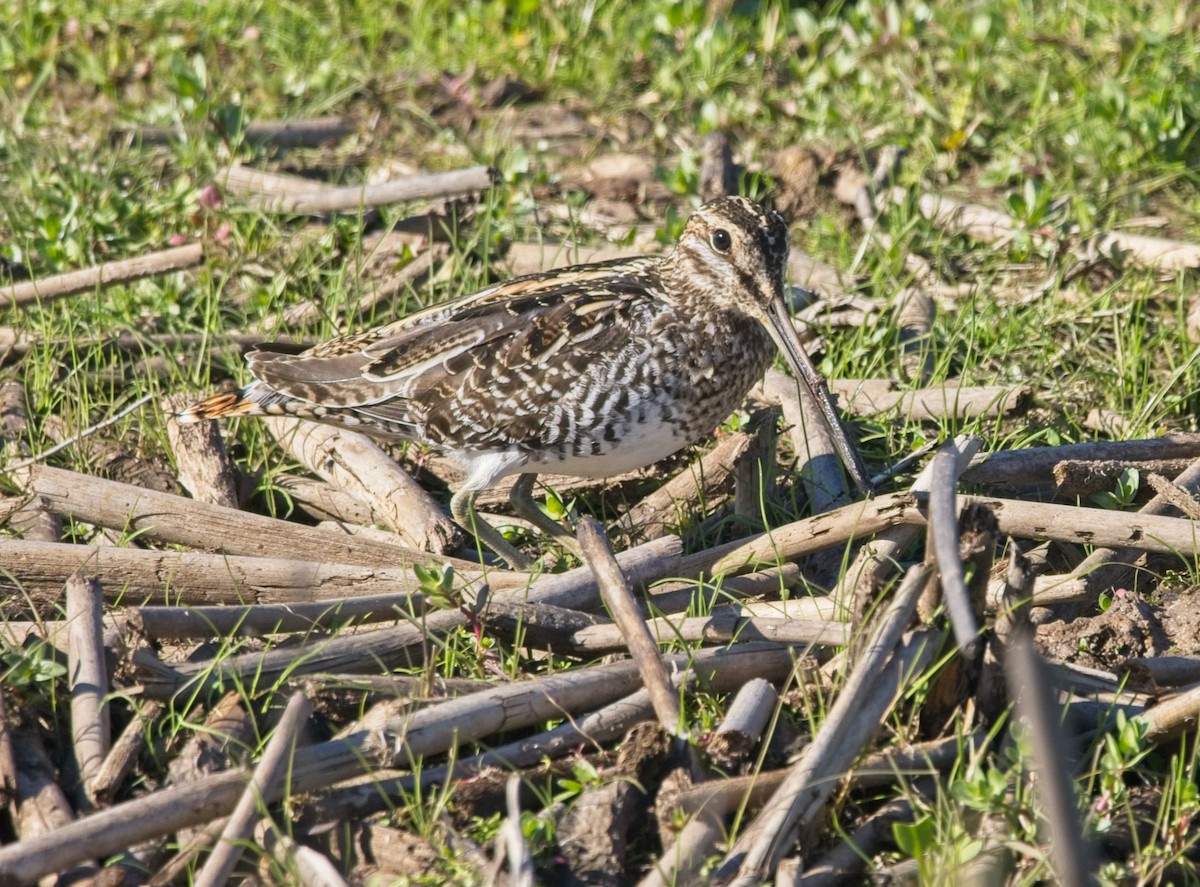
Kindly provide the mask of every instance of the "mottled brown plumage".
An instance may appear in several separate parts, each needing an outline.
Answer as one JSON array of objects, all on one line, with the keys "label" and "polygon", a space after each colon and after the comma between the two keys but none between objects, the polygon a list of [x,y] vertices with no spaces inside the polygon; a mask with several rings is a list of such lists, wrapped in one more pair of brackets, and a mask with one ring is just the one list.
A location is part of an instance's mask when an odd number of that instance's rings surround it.
[{"label": "mottled brown plumage", "polygon": [[[295,355],[258,348],[246,358],[256,379],[235,395],[216,395],[189,408],[181,417],[184,421],[233,415],[291,415],[353,428],[378,437],[417,441],[442,450],[460,461],[470,476],[452,504],[456,520],[472,522],[474,496],[508,474],[522,473],[516,496],[529,499],[533,476],[541,471],[601,478],[648,465],[698,441],[735,410],[770,365],[778,344],[794,369],[818,394],[847,464],[860,487],[864,484],[859,458],[844,436],[824,387],[797,340],[782,297],[789,236],[782,218],[743,198],[723,198],[702,206],[689,220],[672,254],[580,266],[518,278],[371,330],[335,339]],[[479,536],[512,563],[522,557],[486,525],[478,525]],[[565,532],[525,501],[513,500],[520,513],[561,538]]]}]

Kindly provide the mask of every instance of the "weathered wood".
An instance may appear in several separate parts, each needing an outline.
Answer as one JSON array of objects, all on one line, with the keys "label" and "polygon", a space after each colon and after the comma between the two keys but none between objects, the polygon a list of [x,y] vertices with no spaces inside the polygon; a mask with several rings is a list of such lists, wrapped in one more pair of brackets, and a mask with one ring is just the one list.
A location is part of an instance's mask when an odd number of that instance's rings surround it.
[{"label": "weathered wood", "polygon": [[97,579],[76,574],[68,579],[65,590],[68,637],[68,676],[71,704],[71,735],[83,790],[81,794],[93,804],[96,798],[93,783],[111,747],[111,723],[106,698],[109,689],[102,633],[102,590]]},{"label": "weathered wood", "polygon": [[[719,612],[709,616],[681,618],[657,618],[645,623],[657,643],[684,642],[701,642],[709,644],[722,644],[767,641],[795,645],[844,646],[851,635],[851,625],[841,622],[778,618],[758,618],[736,613]],[[627,643],[618,626],[603,624],[577,629],[570,637],[569,649],[577,654],[600,655],[625,650]]]},{"label": "weathered wood", "polygon": [[468,561],[437,557],[399,545],[392,546],[368,539],[337,534],[284,521],[50,467],[35,465],[17,474],[17,479],[31,492],[41,497],[50,510],[90,523],[132,532],[159,542],[216,550],[234,556],[300,558],[345,564],[384,565],[407,568],[416,563],[426,564],[453,563],[456,569],[478,572],[478,566]]},{"label": "weathered wood", "polygon": [[327,481],[365,504],[409,545],[419,550],[441,554],[458,546],[462,540],[462,533],[450,519],[446,511],[373,441],[363,434],[314,422],[280,417],[265,417],[261,421],[292,456]]},{"label": "weathered wood", "polygon": [[[343,116],[323,116],[321,117],[249,122],[240,132],[240,137],[250,144],[267,145],[282,148],[317,147],[340,140],[354,131],[354,124]],[[128,138],[145,146],[171,145],[186,137],[187,132],[179,127],[148,126],[139,126],[132,131],[118,130],[113,133],[114,137]],[[221,132],[222,136],[233,138],[237,134]]]},{"label": "weathered wood", "polygon": [[1067,460],[1115,460],[1125,462],[1134,462],[1167,459],[1194,459],[1200,457],[1200,433],[1171,433],[1157,438],[1122,441],[1100,441],[1051,447],[1042,447],[991,452],[979,456],[962,475],[962,482],[968,484],[993,485],[1001,484],[1014,485],[1052,482],[1055,464]]},{"label": "weathered wood", "polygon": [[492,187],[496,180],[496,171],[490,167],[478,166],[451,172],[420,174],[376,184],[313,188],[309,193],[280,194],[273,199],[264,199],[262,207],[269,211],[300,214],[320,214],[342,212],[356,212],[362,209],[414,200],[456,196],[484,191]]},{"label": "weathered wood", "polygon": [[1031,401],[1032,391],[1028,386],[956,386],[950,382],[910,391],[897,390],[895,383],[887,380],[830,379],[829,386],[846,411],[856,415],[871,416],[895,411],[906,419],[935,422],[951,418],[965,419],[1002,416],[1023,410]]},{"label": "weathered wood", "polygon": [[28,281],[0,288],[0,309],[35,303],[42,303],[105,286],[192,267],[203,261],[204,250],[202,244],[194,243],[132,258],[104,263],[87,269],[61,274],[36,281]]},{"label": "weathered wood", "polygon": [[181,485],[195,500],[232,508],[238,507],[234,472],[216,423],[193,423],[182,426],[176,419],[176,415],[190,404],[194,397],[185,393],[177,393],[164,399],[162,405],[165,416],[168,441],[175,456],[177,474]]},{"label": "weathered wood", "polygon": [[146,744],[147,731],[162,713],[162,706],[154,702],[143,702],[120,735],[112,744],[108,754],[92,780],[92,793],[98,804],[107,805],[120,788]]}]

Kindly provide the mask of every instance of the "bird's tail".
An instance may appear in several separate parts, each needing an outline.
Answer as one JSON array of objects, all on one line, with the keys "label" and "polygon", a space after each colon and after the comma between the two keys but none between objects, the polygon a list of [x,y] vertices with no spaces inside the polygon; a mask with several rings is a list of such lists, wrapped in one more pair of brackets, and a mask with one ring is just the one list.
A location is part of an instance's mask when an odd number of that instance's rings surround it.
[{"label": "bird's tail", "polygon": [[176,415],[176,420],[181,424],[197,423],[201,421],[225,417],[262,415],[264,412],[256,401],[245,396],[245,390],[212,395],[188,407]]}]

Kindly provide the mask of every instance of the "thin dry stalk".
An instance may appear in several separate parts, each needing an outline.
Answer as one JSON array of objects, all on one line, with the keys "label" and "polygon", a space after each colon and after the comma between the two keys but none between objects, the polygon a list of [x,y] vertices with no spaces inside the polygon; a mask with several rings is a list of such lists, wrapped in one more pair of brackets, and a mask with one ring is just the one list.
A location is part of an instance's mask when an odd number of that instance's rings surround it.
[{"label": "thin dry stalk", "polygon": [[932,639],[921,635],[909,658],[900,654],[897,646],[920,597],[929,569],[916,565],[908,571],[890,606],[880,619],[870,643],[854,667],[813,741],[806,749],[785,782],[730,850],[715,874],[715,883],[756,884],[771,874],[786,848],[791,834],[802,818],[812,817],[837,785],[833,776],[843,772],[875,734],[883,717],[894,703],[907,678],[909,665],[919,656],[919,648]]},{"label": "thin dry stalk", "polygon": [[156,722],[164,708],[156,702],[143,702],[115,742],[92,780],[92,792],[97,804],[108,804],[121,786],[131,770],[138,756],[145,747],[148,727]]},{"label": "thin dry stalk", "polygon": [[656,643],[649,631],[635,602],[631,588],[611,550],[602,527],[594,518],[584,515],[578,522],[577,535],[585,560],[596,576],[601,595],[621,632],[651,696],[655,711],[661,725],[671,735],[680,736],[683,729],[682,714],[678,697],[671,687],[668,675],[658,652]]},{"label": "thin dry stalk", "polygon": [[896,384],[888,380],[832,379],[829,385],[847,412],[863,416],[872,416],[894,412],[909,420],[938,422],[953,418],[966,419],[1003,416],[1022,411],[1031,402],[1032,390],[1027,386],[956,386],[952,381],[911,391],[897,390]]},{"label": "thin dry stalk", "polygon": [[36,303],[45,303],[74,294],[93,291],[98,288],[192,267],[201,263],[204,256],[203,245],[194,243],[133,258],[104,263],[87,269],[57,275],[37,281],[27,281],[0,289],[0,309]]},{"label": "thin dry stalk", "polygon": [[1104,441],[992,452],[980,456],[962,475],[962,482],[969,484],[992,485],[1021,485],[1053,482],[1055,465],[1066,460],[1104,461],[1111,460],[1127,463],[1166,459],[1200,459],[1200,434],[1172,433],[1156,438],[1127,441]]},{"label": "thin dry stalk", "polygon": [[265,797],[278,795],[282,788],[284,772],[290,755],[294,754],[301,729],[312,710],[310,701],[300,692],[293,694],[246,787],[229,817],[218,841],[194,882],[197,887],[222,887],[226,883],[243,851],[242,843],[251,836]]},{"label": "thin dry stalk", "polygon": [[65,592],[69,642],[68,651],[68,672],[71,702],[71,734],[83,792],[90,804],[95,802],[94,782],[111,747],[110,711],[105,704],[108,688],[108,678],[104,653],[102,619],[103,594],[98,580],[74,574],[67,582]]},{"label": "thin dry stalk", "polygon": [[[786,618],[757,618],[734,612],[687,618],[656,618],[645,623],[648,630],[657,643],[684,642],[701,642],[707,644],[722,644],[764,641],[793,645],[840,647],[848,643],[853,628],[847,623]],[[603,655],[627,649],[627,640],[619,626],[602,624],[579,629],[571,634],[566,649],[577,655]]]},{"label": "thin dry stalk", "polygon": [[[339,116],[324,116],[320,117],[249,122],[239,133],[222,133],[224,137],[233,138],[238,135],[249,144],[286,148],[318,147],[340,140],[354,132],[354,125],[349,119]],[[130,139],[145,146],[170,145],[187,136],[186,132],[178,127],[142,126],[130,132],[117,131],[114,135]]]},{"label": "thin dry stalk", "polygon": [[[949,441],[933,458],[931,466],[931,485],[929,497],[929,534],[934,558],[956,642],[966,661],[974,661],[979,642],[979,628],[966,584],[964,567],[960,551],[959,518],[956,506],[956,489],[958,476],[965,467],[967,460],[953,441]],[[964,449],[977,450],[982,444],[982,439],[972,438]]]},{"label": "thin dry stalk", "polygon": [[341,212],[358,212],[362,209],[415,200],[461,196],[487,190],[495,183],[496,171],[490,167],[480,166],[444,173],[419,174],[387,182],[362,186],[324,187],[300,194],[281,194],[273,199],[265,199],[261,205],[264,210],[284,213],[318,215]]},{"label": "thin dry stalk", "polygon": [[166,397],[162,404],[169,444],[175,457],[177,473],[180,484],[196,500],[232,508],[238,507],[234,472],[216,422],[211,422],[180,425],[175,416],[191,402],[192,396],[184,392]]},{"label": "thin dry stalk", "polygon": [[1200,520],[1200,502],[1190,493],[1161,475],[1151,472],[1146,478],[1147,484],[1185,516],[1192,520]]},{"label": "thin dry stalk", "polygon": [[362,434],[309,421],[266,416],[261,422],[291,455],[323,479],[367,505],[412,547],[440,554],[457,547],[462,541],[462,535],[441,506],[374,442]]}]

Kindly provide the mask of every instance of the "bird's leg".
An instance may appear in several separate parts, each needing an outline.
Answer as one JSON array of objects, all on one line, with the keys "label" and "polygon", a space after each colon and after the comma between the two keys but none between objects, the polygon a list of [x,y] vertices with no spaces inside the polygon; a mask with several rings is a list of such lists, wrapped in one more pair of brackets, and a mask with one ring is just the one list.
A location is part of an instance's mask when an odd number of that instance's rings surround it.
[{"label": "bird's leg", "polygon": [[479,490],[461,490],[452,496],[450,506],[453,519],[466,530],[474,535],[479,542],[485,545],[502,558],[513,570],[528,571],[532,568],[533,562],[508,541],[494,528],[476,514],[475,505]]},{"label": "bird's leg", "polygon": [[538,529],[582,560],[582,554],[575,536],[556,521],[545,514],[538,505],[533,496],[536,473],[522,473],[510,491],[509,498],[514,511],[518,516],[532,524]]}]

